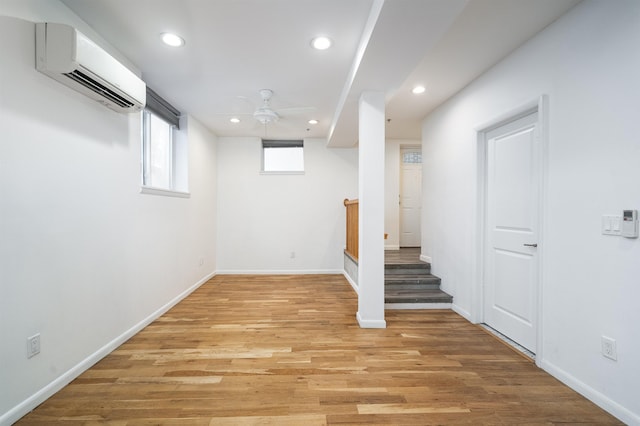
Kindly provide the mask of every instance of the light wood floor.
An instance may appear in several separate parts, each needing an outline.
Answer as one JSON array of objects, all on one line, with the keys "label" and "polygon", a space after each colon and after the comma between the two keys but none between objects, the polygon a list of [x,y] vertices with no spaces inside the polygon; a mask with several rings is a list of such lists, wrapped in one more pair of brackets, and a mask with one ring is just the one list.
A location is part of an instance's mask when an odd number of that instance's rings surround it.
[{"label": "light wood floor", "polygon": [[495,424],[621,424],[612,417],[541,370],[524,357],[451,311],[387,311],[387,329],[360,329],[356,324],[357,298],[342,276],[217,276],[20,421],[18,425],[91,424],[249,425],[402,424]]}]

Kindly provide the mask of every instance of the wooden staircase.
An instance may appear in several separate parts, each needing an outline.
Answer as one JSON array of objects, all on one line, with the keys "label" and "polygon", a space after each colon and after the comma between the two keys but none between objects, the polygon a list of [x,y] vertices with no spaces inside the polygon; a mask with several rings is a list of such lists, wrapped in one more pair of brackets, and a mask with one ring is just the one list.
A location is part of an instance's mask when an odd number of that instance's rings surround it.
[{"label": "wooden staircase", "polygon": [[441,280],[430,273],[430,264],[419,260],[419,249],[402,249],[398,252],[392,251],[385,252],[385,307],[392,309],[430,309],[450,308],[453,297],[440,289]]}]

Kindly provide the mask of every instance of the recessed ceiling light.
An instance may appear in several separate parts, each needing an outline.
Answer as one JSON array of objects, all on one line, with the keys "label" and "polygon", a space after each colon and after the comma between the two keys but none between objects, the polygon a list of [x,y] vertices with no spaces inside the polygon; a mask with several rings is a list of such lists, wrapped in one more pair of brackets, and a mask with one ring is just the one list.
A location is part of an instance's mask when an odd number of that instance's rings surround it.
[{"label": "recessed ceiling light", "polygon": [[240,119],[236,117],[232,117],[230,120],[230,122],[236,124],[240,122]]},{"label": "recessed ceiling light", "polygon": [[415,94],[420,94],[424,93],[426,89],[424,86],[418,85],[419,86],[415,86],[412,90],[412,93]]},{"label": "recessed ceiling light", "polygon": [[314,119],[312,119],[308,121],[308,123],[313,125],[318,124],[318,120]]},{"label": "recessed ceiling light", "polygon": [[325,50],[332,46],[332,42],[328,37],[324,36],[318,36],[314,38],[313,38],[311,42],[312,47],[318,50]]},{"label": "recessed ceiling light", "polygon": [[161,36],[162,41],[167,45],[173,47],[180,47],[184,45],[185,44],[185,40],[179,36],[175,34],[171,33],[162,33]]}]

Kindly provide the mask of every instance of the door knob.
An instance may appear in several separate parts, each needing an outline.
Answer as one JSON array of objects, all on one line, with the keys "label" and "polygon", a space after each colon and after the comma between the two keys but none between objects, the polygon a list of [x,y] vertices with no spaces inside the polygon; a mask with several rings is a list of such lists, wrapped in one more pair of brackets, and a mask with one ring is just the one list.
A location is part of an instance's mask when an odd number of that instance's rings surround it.
[{"label": "door knob", "polygon": [[536,248],[538,246],[537,243],[532,243],[534,244],[523,244],[523,245],[528,247],[532,247]]}]

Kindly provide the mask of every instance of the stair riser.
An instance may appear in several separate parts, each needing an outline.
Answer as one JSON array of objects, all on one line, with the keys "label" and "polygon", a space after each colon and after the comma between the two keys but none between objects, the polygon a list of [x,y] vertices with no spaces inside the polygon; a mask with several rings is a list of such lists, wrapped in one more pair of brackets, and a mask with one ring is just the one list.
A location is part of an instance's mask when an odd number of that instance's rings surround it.
[{"label": "stair riser", "polygon": [[440,282],[440,278],[436,277],[435,275],[427,274],[387,274],[383,277],[385,281],[415,281],[436,282]]},{"label": "stair riser", "polygon": [[385,288],[393,291],[402,290],[418,291],[423,290],[436,290],[440,289],[440,285],[431,283],[425,284],[418,284],[396,283],[385,283]]},{"label": "stair riser", "polygon": [[430,275],[425,275],[419,275],[414,276],[396,275],[385,275],[385,283],[394,284],[402,283],[411,284],[435,284],[439,285],[441,282],[440,278]]},{"label": "stair riser", "polygon": [[426,298],[418,297],[394,297],[386,298],[385,296],[385,303],[452,303],[452,297],[446,298],[434,298],[424,297]]},{"label": "stair riser", "polygon": [[435,284],[440,284],[441,281],[440,278],[432,276],[397,276],[385,276],[385,283],[405,283],[410,284],[414,283]]},{"label": "stair riser", "polygon": [[446,293],[440,290],[441,279],[431,274],[431,264],[419,261],[413,261],[410,263],[385,264],[385,304],[431,304],[444,305],[452,303],[452,297]]},{"label": "stair riser", "polygon": [[411,298],[439,300],[442,299],[448,299],[452,297],[446,293],[440,291],[422,292],[417,292],[408,290],[410,291],[401,291],[385,292],[385,298],[391,299],[398,298]]}]

